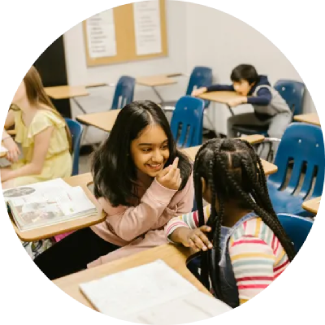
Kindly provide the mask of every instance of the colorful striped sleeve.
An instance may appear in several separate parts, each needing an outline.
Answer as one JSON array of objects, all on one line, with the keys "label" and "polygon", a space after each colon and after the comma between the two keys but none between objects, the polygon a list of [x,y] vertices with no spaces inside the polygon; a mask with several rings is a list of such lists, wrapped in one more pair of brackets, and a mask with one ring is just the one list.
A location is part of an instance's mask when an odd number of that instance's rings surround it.
[{"label": "colorful striped sleeve", "polygon": [[252,236],[243,236],[237,239],[231,239],[229,246],[229,252],[231,260],[239,294],[239,302],[242,304],[254,297],[274,281],[274,265],[276,258],[271,247],[263,240],[258,237]]},{"label": "colorful striped sleeve", "polygon": [[[175,217],[170,220],[165,227],[165,233],[167,237],[168,238],[175,230],[176,229],[180,227],[186,227],[192,229],[193,229],[197,228],[199,224],[199,220],[198,211],[196,211],[176,217]],[[211,211],[210,206],[211,205],[206,205],[203,210],[205,222],[207,221],[210,216]]]}]

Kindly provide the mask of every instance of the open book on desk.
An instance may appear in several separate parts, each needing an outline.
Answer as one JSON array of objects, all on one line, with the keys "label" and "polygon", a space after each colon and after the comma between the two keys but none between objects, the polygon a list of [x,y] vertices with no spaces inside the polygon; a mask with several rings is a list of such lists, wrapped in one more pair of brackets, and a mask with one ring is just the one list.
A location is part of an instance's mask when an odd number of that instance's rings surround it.
[{"label": "open book on desk", "polygon": [[3,191],[3,195],[17,226],[20,231],[25,231],[37,228],[53,225],[73,219],[84,217],[97,213],[96,207],[89,199],[81,187],[71,187],[61,179],[57,179],[49,181],[37,183],[10,189]]},{"label": "open book on desk", "polygon": [[80,284],[80,288],[82,292],[95,308],[100,312],[109,316],[137,323],[164,325],[186,323],[207,319],[231,310],[229,306],[218,300],[201,292],[194,286],[174,270],[161,260],[107,276],[101,279],[92,281],[87,283]]}]

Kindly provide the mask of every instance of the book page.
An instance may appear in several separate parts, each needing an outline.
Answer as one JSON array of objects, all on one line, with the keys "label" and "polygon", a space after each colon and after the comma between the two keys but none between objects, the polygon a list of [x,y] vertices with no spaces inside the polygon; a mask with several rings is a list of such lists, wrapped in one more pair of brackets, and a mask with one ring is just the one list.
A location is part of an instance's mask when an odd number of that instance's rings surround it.
[{"label": "book page", "polygon": [[189,294],[188,295],[148,309],[132,315],[128,316],[122,319],[132,322],[145,324],[162,325],[190,323],[211,318],[231,310],[233,309],[222,302],[199,291]]},{"label": "book page", "polygon": [[97,210],[95,206],[86,195],[81,187],[71,187],[61,179],[57,179],[52,181],[34,184],[8,190],[4,191],[4,195],[8,202],[17,225],[20,230],[28,230],[39,227],[55,224],[76,217],[83,217],[96,212]]},{"label": "book page", "polygon": [[81,284],[80,287],[82,291],[98,311],[110,316],[122,319],[128,316],[145,310],[154,306],[156,306],[197,291],[196,287],[186,280],[174,270],[161,260],[156,260],[158,261],[130,269],[87,283]]},{"label": "book page", "polygon": [[66,182],[59,178],[54,180],[32,184],[8,189],[2,191],[4,198],[6,202],[10,200],[14,206],[19,206],[25,204],[23,203],[28,203],[39,202],[40,199],[43,202],[50,198],[51,198],[61,191],[67,190],[71,188]]}]

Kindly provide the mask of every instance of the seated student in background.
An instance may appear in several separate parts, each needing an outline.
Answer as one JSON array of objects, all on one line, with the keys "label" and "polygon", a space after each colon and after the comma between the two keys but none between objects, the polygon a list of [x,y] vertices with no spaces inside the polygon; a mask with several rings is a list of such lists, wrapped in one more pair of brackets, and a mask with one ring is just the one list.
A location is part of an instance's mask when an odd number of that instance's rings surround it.
[{"label": "seated student in background", "polygon": [[256,69],[251,65],[242,64],[233,69],[231,75],[231,79],[234,85],[213,85],[207,88],[205,87],[194,90],[191,96],[198,96],[206,92],[217,91],[235,91],[241,96],[229,101],[228,105],[232,107],[244,104],[250,104],[254,107],[254,112],[235,115],[229,118],[227,124],[227,136],[231,138],[238,136],[233,129],[234,124],[264,126],[268,126],[268,134],[270,137],[281,138],[285,130],[292,120],[292,114],[289,107],[285,101],[281,96],[270,84],[267,77],[262,75],[258,75]]},{"label": "seated student in background", "polygon": [[8,158],[13,164],[8,168],[1,168],[1,179],[3,188],[15,187],[49,180],[57,178],[70,176],[72,171],[72,161],[70,150],[71,136],[64,119],[54,107],[44,90],[40,76],[35,68],[32,66],[25,76],[18,89],[13,99],[12,103],[16,109],[10,109],[7,116],[5,124],[5,129],[15,125],[16,134],[15,141],[21,145],[23,157],[19,160],[19,149],[10,136],[3,130],[3,145],[8,147],[9,153]]},{"label": "seated student in background", "polygon": [[[209,288],[209,278],[211,281],[213,291],[217,297],[234,308],[255,296],[275,280],[286,268],[295,255],[294,247],[281,225],[273,209],[268,193],[264,172],[259,158],[250,144],[245,141],[237,139],[213,139],[204,144],[197,154],[194,166],[194,185],[198,211],[174,218],[170,221],[165,229],[167,237],[174,243],[180,243],[187,247],[192,247],[197,250],[201,250],[201,281]],[[211,204],[203,208],[202,197]]]},{"label": "seated student in background", "polygon": [[[16,132],[15,140],[3,129],[2,138],[3,144],[8,150],[6,157],[12,164],[9,168],[1,168],[1,179],[3,188],[15,187],[53,179],[61,177],[67,177],[71,175],[72,167],[72,161],[70,151],[70,134],[64,119],[53,106],[49,98],[45,93],[40,76],[35,68],[31,67],[21,83],[14,97],[5,122],[5,128],[9,128],[14,125]],[[35,242],[21,242],[32,259],[52,246],[52,239],[46,239]],[[17,143],[21,146],[21,153]]]},{"label": "seated student in background", "polygon": [[36,265],[52,280],[79,271],[83,269],[133,254],[146,249],[167,243],[163,228],[171,218],[183,213],[187,213],[192,210],[194,193],[192,175],[192,166],[187,157],[178,151],[165,115],[159,106],[149,101],[140,101],[128,104],[120,112],[109,136],[94,154],[92,168],[94,183],[94,193],[107,217],[103,223],[87,228],[76,231],[63,239],[35,259]]}]

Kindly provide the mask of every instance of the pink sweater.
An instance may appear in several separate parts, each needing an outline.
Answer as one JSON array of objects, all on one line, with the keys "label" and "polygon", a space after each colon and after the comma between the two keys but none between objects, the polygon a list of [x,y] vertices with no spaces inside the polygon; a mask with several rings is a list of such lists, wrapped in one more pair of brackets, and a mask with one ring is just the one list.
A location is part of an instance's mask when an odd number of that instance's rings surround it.
[{"label": "pink sweater", "polygon": [[170,219],[176,216],[190,212],[192,210],[194,195],[193,180],[191,175],[185,187],[182,191],[171,190],[164,187],[155,179],[151,183],[148,188],[139,189],[139,193],[141,200],[139,205],[130,207],[124,206],[112,207],[110,203],[103,198],[99,198],[99,202],[107,215],[106,220],[102,223],[90,227],[98,236],[107,241],[123,247],[100,258],[87,265],[91,267],[106,263],[141,251],[147,249],[167,243],[166,237],[164,233],[164,228]]}]

